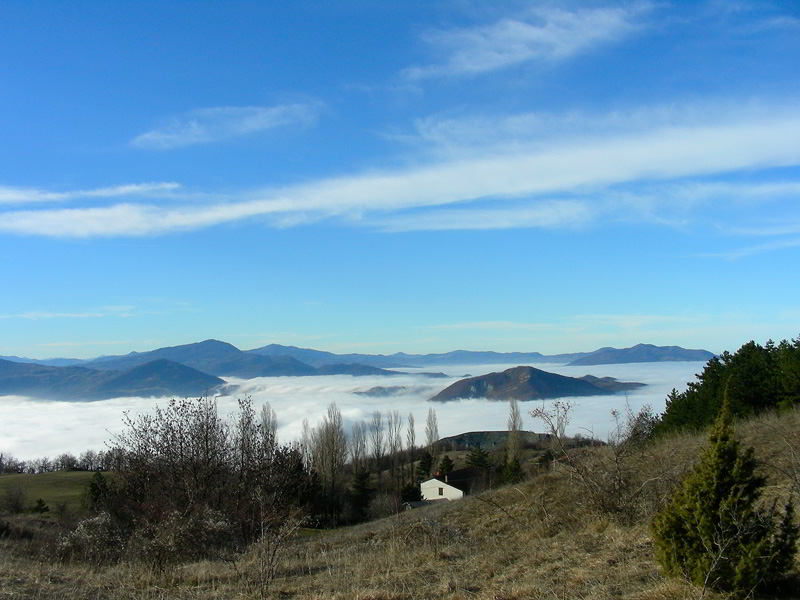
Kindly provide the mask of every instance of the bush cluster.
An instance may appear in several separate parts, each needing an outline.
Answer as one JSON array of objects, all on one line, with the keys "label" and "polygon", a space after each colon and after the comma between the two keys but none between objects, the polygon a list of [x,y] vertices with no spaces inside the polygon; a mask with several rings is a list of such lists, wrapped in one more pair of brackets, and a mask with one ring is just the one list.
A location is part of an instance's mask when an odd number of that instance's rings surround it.
[{"label": "bush cluster", "polygon": [[734,437],[729,406],[726,400],[710,435],[711,445],[665,509],[654,518],[652,526],[658,558],[667,574],[684,577],[701,586],[745,596],[757,588],[771,583],[782,576],[792,566],[798,537],[798,527],[794,524],[792,503],[786,504],[783,514],[779,515],[774,503],[769,508],[759,508],[759,499],[766,479],[756,474],[756,464],[752,447],[742,451]]}]

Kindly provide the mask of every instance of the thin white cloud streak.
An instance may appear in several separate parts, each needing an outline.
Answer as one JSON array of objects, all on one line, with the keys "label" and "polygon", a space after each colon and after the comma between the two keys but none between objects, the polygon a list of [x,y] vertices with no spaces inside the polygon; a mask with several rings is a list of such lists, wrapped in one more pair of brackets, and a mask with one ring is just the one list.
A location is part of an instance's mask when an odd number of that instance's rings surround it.
[{"label": "thin white cloud streak", "polygon": [[375,225],[387,232],[417,231],[472,230],[487,230],[521,228],[562,228],[579,227],[589,222],[596,212],[584,202],[572,201],[546,201],[529,206],[494,209],[464,209],[428,211],[420,215],[409,215],[392,217],[376,220]]},{"label": "thin white cloud streak", "polygon": [[182,187],[176,182],[149,182],[134,184],[124,184],[116,186],[61,192],[49,191],[33,188],[4,187],[0,185],[0,204],[27,204],[53,202],[59,202],[82,198],[113,198],[125,196],[145,196],[176,191]]},{"label": "thin white cloud streak", "polygon": [[[486,202],[493,204],[483,216],[493,218],[497,226],[509,226],[514,207],[502,203],[513,199],[523,227],[538,223],[563,226],[581,226],[587,222],[586,204],[555,201],[550,195],[606,191],[611,186],[722,174],[744,169],[779,167],[800,164],[800,114],[789,112],[754,119],[729,121],[701,126],[669,126],[631,133],[575,139],[532,150],[439,162],[430,166],[333,178],[274,190],[239,195],[230,201],[204,205],[186,204],[165,206],[125,203],[102,207],[8,211],[1,216],[0,231],[58,237],[137,236],[200,228],[258,217],[270,217],[273,223],[285,226],[337,216],[371,226],[371,219],[402,217],[391,212],[483,201],[475,210],[487,210]],[[445,227],[445,223],[426,222],[421,218],[420,227]],[[665,197],[654,201],[666,206],[673,200]],[[467,227],[469,219],[466,214],[459,216]],[[404,229],[412,229],[413,221],[406,221]]]},{"label": "thin white cloud streak", "polygon": [[29,311],[21,313],[9,314],[0,314],[0,319],[13,319],[34,320],[57,319],[84,319],[113,317],[122,318],[128,318],[134,316],[136,312],[135,306],[113,306],[90,311],[72,312],[36,311]]},{"label": "thin white cloud streak", "polygon": [[311,124],[317,117],[320,107],[314,103],[296,103],[272,106],[232,106],[200,108],[178,116],[162,127],[142,133],[131,140],[133,146],[145,149],[158,150],[166,150],[193,145],[210,143],[262,132],[280,127]]},{"label": "thin white cloud streak", "polygon": [[414,120],[412,133],[388,133],[385,137],[440,156],[461,157],[507,148],[524,151],[534,148],[546,148],[554,144],[590,138],[629,135],[678,126],[687,127],[704,127],[715,124],[756,122],[768,115],[788,115],[797,113],[797,101],[782,102],[741,99],[734,100],[716,99],[712,101],[635,107],[602,113],[594,113],[576,110],[559,113],[545,112],[529,112],[506,114],[474,114],[451,116],[435,115]]},{"label": "thin white cloud streak", "polygon": [[768,237],[788,235],[795,235],[800,234],[800,221],[790,223],[783,223],[779,225],[767,225],[759,227],[749,227],[745,228],[741,227],[732,229],[731,233],[740,235],[753,236]]},{"label": "thin white cloud streak", "polygon": [[701,324],[708,321],[709,315],[664,315],[642,314],[586,314],[554,319],[543,322],[487,321],[468,322],[433,325],[425,328],[430,330],[469,331],[526,331],[561,332],[576,331],[589,326],[596,330],[604,330],[609,327],[619,330],[626,330],[633,329],[640,333],[656,326]]},{"label": "thin white cloud streak", "polygon": [[689,324],[695,323],[700,324],[708,320],[708,315],[663,315],[641,314],[587,314],[574,316],[569,319],[572,323],[584,325],[589,324],[594,327],[603,326],[608,326],[619,329],[633,329],[639,331],[645,330],[655,326]]},{"label": "thin white cloud streak", "polygon": [[639,18],[650,7],[647,3],[629,7],[588,9],[570,11],[557,8],[534,7],[515,18],[504,18],[491,24],[428,32],[423,38],[443,60],[432,64],[407,68],[401,73],[406,79],[415,80],[446,76],[473,76],[532,61],[554,61],[567,59],[601,44],[618,41],[640,28]]},{"label": "thin white cloud streak", "polygon": [[476,330],[488,331],[509,330],[515,331],[524,330],[533,330],[537,331],[546,330],[564,330],[561,326],[554,323],[531,323],[508,321],[477,321],[473,322],[467,322],[432,325],[425,328],[431,330],[437,330],[454,331],[463,330],[467,331]]},{"label": "thin white cloud streak", "polygon": [[713,253],[704,253],[699,256],[710,258],[721,258],[731,260],[739,260],[751,256],[791,248],[800,247],[800,238],[795,238],[791,239],[781,240],[743,247],[732,250]]}]

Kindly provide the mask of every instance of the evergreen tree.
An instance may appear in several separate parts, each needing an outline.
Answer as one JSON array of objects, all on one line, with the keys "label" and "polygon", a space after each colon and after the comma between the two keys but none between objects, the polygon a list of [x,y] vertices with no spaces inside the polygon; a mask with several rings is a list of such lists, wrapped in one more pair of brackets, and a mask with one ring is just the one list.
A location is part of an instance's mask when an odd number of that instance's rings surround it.
[{"label": "evergreen tree", "polygon": [[413,502],[422,500],[422,496],[420,486],[415,484],[409,483],[402,488],[401,493],[401,502]]},{"label": "evergreen tree", "polygon": [[350,490],[348,495],[352,512],[351,518],[355,522],[360,522],[365,520],[367,516],[367,510],[375,491],[370,485],[370,475],[367,470],[358,471],[354,474]]},{"label": "evergreen tree", "polygon": [[427,450],[421,455],[417,471],[417,480],[420,481],[426,480],[430,475],[431,471],[433,467],[433,458],[431,454]]},{"label": "evergreen tree", "polygon": [[487,470],[491,468],[491,464],[488,452],[479,446],[475,446],[469,449],[466,461],[469,466]]},{"label": "evergreen tree", "polygon": [[698,585],[742,595],[750,594],[755,588],[779,577],[792,565],[799,530],[793,523],[793,508],[791,502],[787,503],[783,517],[778,520],[774,503],[770,509],[760,510],[756,505],[766,480],[755,473],[756,464],[752,447],[741,452],[738,442],[734,440],[730,404],[726,397],[710,436],[711,445],[670,503],[653,521],[652,526],[658,559],[667,574],[686,577]]},{"label": "evergreen tree", "polygon": [[439,464],[439,474],[446,474],[450,472],[454,469],[454,464],[452,460],[448,455],[444,455]]},{"label": "evergreen tree", "polygon": [[658,434],[680,429],[701,429],[713,423],[727,394],[733,416],[748,416],[774,408],[790,408],[800,403],[800,337],[791,342],[784,340],[777,345],[770,340],[763,346],[751,341],[741,346],[735,353],[725,352],[709,361],[694,382],[690,382],[684,392],[671,391],[666,400],[666,409],[655,429]]},{"label": "evergreen tree", "polygon": [[524,478],[524,473],[522,470],[520,462],[518,458],[515,457],[505,462],[502,474],[503,480],[506,484],[520,483]]}]

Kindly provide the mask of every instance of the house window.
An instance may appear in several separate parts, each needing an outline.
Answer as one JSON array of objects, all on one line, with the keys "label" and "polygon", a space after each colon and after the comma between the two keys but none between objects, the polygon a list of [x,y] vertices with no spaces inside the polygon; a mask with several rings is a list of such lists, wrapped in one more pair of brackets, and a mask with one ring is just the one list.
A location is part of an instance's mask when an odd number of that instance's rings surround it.
[{"label": "house window", "polygon": [[439,496],[443,496],[443,491],[444,491],[442,487],[439,487],[438,490]]}]

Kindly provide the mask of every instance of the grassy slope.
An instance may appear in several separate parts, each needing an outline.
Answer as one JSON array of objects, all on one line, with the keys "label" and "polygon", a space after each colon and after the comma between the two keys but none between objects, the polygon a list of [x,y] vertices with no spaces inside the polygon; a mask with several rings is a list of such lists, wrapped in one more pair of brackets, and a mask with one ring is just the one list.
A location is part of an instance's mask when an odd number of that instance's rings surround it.
[{"label": "grassy slope", "polygon": [[94,473],[77,471],[73,472],[59,472],[36,474],[8,474],[0,475],[0,499],[12,488],[22,488],[28,505],[33,505],[38,498],[42,498],[52,510],[60,503],[65,503],[69,510],[78,511],[85,495],[87,486]]},{"label": "grassy slope", "polygon": [[[650,481],[622,512],[611,516],[597,512],[591,499],[566,467],[557,467],[526,482],[456,502],[444,503],[370,523],[297,539],[286,549],[270,594],[282,598],[439,599],[491,599],[554,598],[665,600],[700,598],[703,591],[684,582],[662,578],[654,558],[647,522],[690,467],[706,436],[678,435],[627,458],[626,464],[635,483]],[[211,562],[188,564],[159,574],[131,564],[97,569],[23,558],[20,552],[3,554],[0,546],[0,588],[9,598],[60,598],[156,599],[260,598],[255,582],[259,564],[254,554],[244,555],[237,563]],[[753,444],[771,481],[766,495],[781,498],[800,491],[800,462],[794,452],[800,452],[800,411],[780,417],[768,416],[740,425],[738,435],[747,444]],[[586,449],[587,459],[600,463],[608,458],[608,448]],[[794,585],[800,590],[800,566],[796,564]],[[721,598],[706,592],[705,599]]]}]

